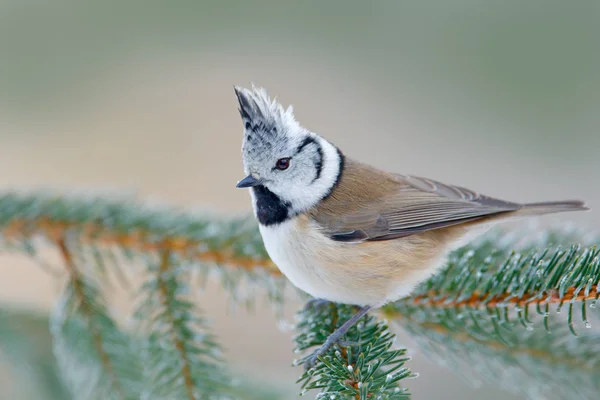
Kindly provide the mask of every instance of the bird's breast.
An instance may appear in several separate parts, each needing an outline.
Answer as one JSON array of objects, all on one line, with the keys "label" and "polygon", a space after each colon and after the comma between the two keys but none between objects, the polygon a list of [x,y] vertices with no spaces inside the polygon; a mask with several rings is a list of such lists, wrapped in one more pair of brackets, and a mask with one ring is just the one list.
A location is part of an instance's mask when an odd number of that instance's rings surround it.
[{"label": "bird's breast", "polygon": [[336,251],[334,243],[328,243],[328,239],[317,231],[310,229],[299,217],[274,225],[261,225],[260,230],[266,248],[271,258],[286,277],[297,287],[315,297],[331,299],[329,292],[335,292],[335,287],[327,282],[327,272],[323,267],[320,257],[323,253],[332,253]]},{"label": "bird's breast", "polygon": [[380,305],[406,295],[420,282],[430,276],[443,261],[444,250],[440,243],[435,243],[427,236],[415,236],[389,241],[354,243],[346,243],[334,241],[324,235],[316,222],[305,215],[302,215],[279,224],[267,226],[261,225],[260,229],[265,246],[271,258],[287,278],[297,287],[315,297],[341,303],[361,305]]}]

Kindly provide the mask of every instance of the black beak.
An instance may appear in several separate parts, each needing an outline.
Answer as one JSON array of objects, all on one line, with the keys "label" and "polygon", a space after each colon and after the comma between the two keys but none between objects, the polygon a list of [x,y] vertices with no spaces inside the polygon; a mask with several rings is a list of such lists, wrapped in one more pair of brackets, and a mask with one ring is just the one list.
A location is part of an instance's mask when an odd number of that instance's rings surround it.
[{"label": "black beak", "polygon": [[236,187],[239,188],[247,188],[256,186],[261,184],[261,180],[255,178],[251,175],[249,175],[237,183]]}]

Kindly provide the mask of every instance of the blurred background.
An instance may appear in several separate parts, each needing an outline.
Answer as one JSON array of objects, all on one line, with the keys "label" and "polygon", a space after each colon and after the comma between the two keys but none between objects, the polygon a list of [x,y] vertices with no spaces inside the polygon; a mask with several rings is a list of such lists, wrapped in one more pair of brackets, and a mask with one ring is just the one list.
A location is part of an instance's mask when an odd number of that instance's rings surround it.
[{"label": "blurred background", "polygon": [[[157,199],[170,204],[236,214],[251,212],[248,192],[233,188],[243,174],[240,153],[242,130],[232,85],[262,85],[285,105],[293,104],[299,122],[337,144],[346,154],[384,169],[429,177],[518,202],[582,198],[594,209],[589,213],[545,217],[543,223],[574,224],[592,229],[600,222],[600,156],[600,3],[593,1],[414,2],[341,0],[324,2],[238,1],[94,1],[84,2],[0,0],[0,190],[42,188],[61,190],[84,189],[135,192],[142,199]],[[271,381],[286,398],[295,398],[300,370],[291,368],[292,352],[291,333],[280,330],[272,310],[261,301],[254,311],[231,310],[222,289],[215,287],[207,291],[202,304],[236,371],[257,381]],[[30,260],[0,255],[0,308],[32,310],[44,315],[53,305],[59,284]],[[413,360],[407,365],[421,376],[407,383],[416,399],[453,398],[523,399],[493,386],[476,386],[427,360],[409,336],[399,330],[399,343],[409,347]],[[10,368],[0,367],[0,398],[26,398]],[[45,324],[29,329],[43,336]],[[299,306],[288,304],[290,314]]]}]

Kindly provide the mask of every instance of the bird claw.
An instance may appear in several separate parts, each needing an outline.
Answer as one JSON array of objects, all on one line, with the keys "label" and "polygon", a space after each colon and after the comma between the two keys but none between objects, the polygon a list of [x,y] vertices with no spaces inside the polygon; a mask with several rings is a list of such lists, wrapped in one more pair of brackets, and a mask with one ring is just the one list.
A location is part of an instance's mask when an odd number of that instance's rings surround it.
[{"label": "bird claw", "polygon": [[325,354],[335,343],[335,342],[330,343],[326,342],[323,345],[316,350],[309,356],[305,359],[304,365],[305,371],[307,371],[314,367],[319,357]]},{"label": "bird claw", "polygon": [[318,358],[323,355],[336,344],[340,346],[345,347],[356,346],[360,344],[359,342],[351,341],[339,340],[336,342],[326,343],[319,348],[310,355],[306,359],[304,363],[305,370],[307,371],[316,365]]},{"label": "bird claw", "polygon": [[314,353],[307,357],[304,363],[304,368],[305,372],[307,372],[315,366],[318,358],[318,356]]},{"label": "bird claw", "polygon": [[341,340],[341,337],[336,338],[332,334],[324,343],[309,356],[306,359],[304,363],[305,371],[309,370],[317,364],[318,357],[322,356],[330,350],[334,345],[344,343],[344,344],[349,343]]},{"label": "bird claw", "polygon": [[329,336],[321,346],[305,359],[304,363],[305,371],[307,371],[314,367],[319,356],[324,355],[328,351],[336,344],[340,344],[340,342],[346,345],[351,342],[347,341],[341,341],[350,328],[372,308],[369,306],[365,306],[359,310],[356,314],[337,329]]}]

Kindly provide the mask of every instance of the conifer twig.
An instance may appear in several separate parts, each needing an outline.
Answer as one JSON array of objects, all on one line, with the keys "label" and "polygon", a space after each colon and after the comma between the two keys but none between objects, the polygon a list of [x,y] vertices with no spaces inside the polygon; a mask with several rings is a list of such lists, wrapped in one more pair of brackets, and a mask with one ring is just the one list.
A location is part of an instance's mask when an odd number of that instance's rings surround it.
[{"label": "conifer twig", "polygon": [[[403,365],[410,359],[405,356],[406,349],[393,349],[394,335],[389,332],[386,322],[379,321],[373,316],[367,315],[356,325],[350,329],[343,340],[318,359],[314,367],[305,372],[298,382],[302,384],[303,394],[312,389],[320,390],[317,398],[368,400],[372,398],[391,399],[405,399],[409,397],[408,391],[400,386],[401,381],[414,375]],[[330,304],[325,307],[307,307],[299,313],[298,334],[294,339],[297,352],[303,352],[323,344],[329,335],[355,313],[355,307]],[[295,361],[295,365],[302,365],[307,357]]]},{"label": "conifer twig", "polygon": [[87,324],[91,335],[93,344],[97,352],[103,368],[108,376],[112,386],[117,395],[122,399],[126,399],[120,384],[119,379],[116,375],[110,358],[104,349],[102,336],[94,322],[93,310],[88,302],[84,290],[83,283],[64,238],[60,238],[57,242],[58,247],[69,275],[70,282],[73,289],[74,295],[78,301],[81,313]]},{"label": "conifer twig", "polygon": [[550,314],[547,323],[549,331],[539,327],[524,328],[517,319],[504,323],[497,318],[486,318],[484,310],[476,310],[472,317],[469,312],[439,314],[437,319],[429,313],[409,311],[403,315],[394,315],[394,320],[414,338],[422,352],[436,363],[462,376],[469,382],[485,381],[527,398],[550,398],[554,399],[577,398],[594,398],[600,389],[600,333],[589,329],[576,336],[572,335],[560,314]]},{"label": "conifer twig", "polygon": [[148,239],[153,233],[140,230],[136,230],[123,233],[113,232],[105,226],[95,223],[76,224],[70,222],[53,220],[43,217],[33,221],[15,220],[2,228],[4,234],[8,239],[22,238],[35,235],[39,235],[52,240],[63,236],[69,231],[79,230],[79,239],[81,243],[105,247],[116,246],[143,253],[168,251],[199,262],[223,265],[232,265],[236,267],[251,270],[257,268],[263,268],[275,276],[279,276],[280,272],[269,258],[260,258],[237,255],[226,248],[222,248],[217,251],[213,250],[202,250],[204,243],[198,240],[194,240],[183,236],[169,236],[157,242]]},{"label": "conifer twig", "polygon": [[506,294],[490,297],[489,294],[476,291],[469,298],[460,300],[447,296],[440,296],[440,293],[433,291],[410,298],[414,305],[434,308],[438,309],[445,308],[455,308],[466,307],[471,308],[504,306],[523,306],[531,304],[541,305],[574,302],[578,302],[588,300],[594,300],[598,298],[598,285],[594,284],[586,291],[577,291],[577,288],[571,287],[561,296],[557,289],[549,293],[531,292],[518,297],[510,294]]},{"label": "conifer twig", "polygon": [[[511,308],[517,310],[517,317],[524,326],[528,326],[528,315],[530,306],[535,306],[537,310],[548,309],[550,304],[557,304],[559,311],[563,304],[569,304],[568,321],[570,329],[574,334],[572,314],[573,303],[583,303],[582,316],[584,323],[588,324],[585,312],[586,301],[591,301],[594,306],[599,297],[598,286],[600,279],[600,250],[594,246],[587,248],[572,245],[568,250],[548,248],[542,251],[533,248],[525,249],[519,254],[510,254],[500,251],[493,256],[488,253],[490,243],[484,243],[469,250],[464,249],[451,255],[448,265],[443,271],[418,287],[411,296],[386,307],[388,316],[411,313],[418,310],[436,315],[459,313],[463,310],[481,310],[480,317],[486,314],[490,317],[497,316],[500,322],[505,321],[507,310]],[[543,312],[546,325],[549,312]]]},{"label": "conifer twig", "polygon": [[187,395],[190,400],[197,400],[194,391],[194,383],[191,374],[190,366],[187,351],[183,342],[177,335],[175,328],[175,317],[172,313],[170,305],[173,301],[170,291],[163,277],[168,273],[170,266],[170,258],[171,254],[169,250],[164,250],[161,255],[157,281],[162,304],[165,311],[165,317],[171,325],[171,339],[177,352],[182,362],[181,370],[183,376],[184,384]]},{"label": "conifer twig", "polygon": [[207,330],[205,321],[198,315],[197,307],[190,295],[190,271],[175,255],[168,251],[162,251],[155,262],[150,262],[148,266],[148,277],[139,294],[139,305],[134,316],[138,326],[138,333],[146,339],[142,349],[145,360],[145,375],[150,382],[145,389],[146,398],[159,399],[171,396],[193,400],[218,398],[229,390],[230,380],[221,364],[219,347]]}]

